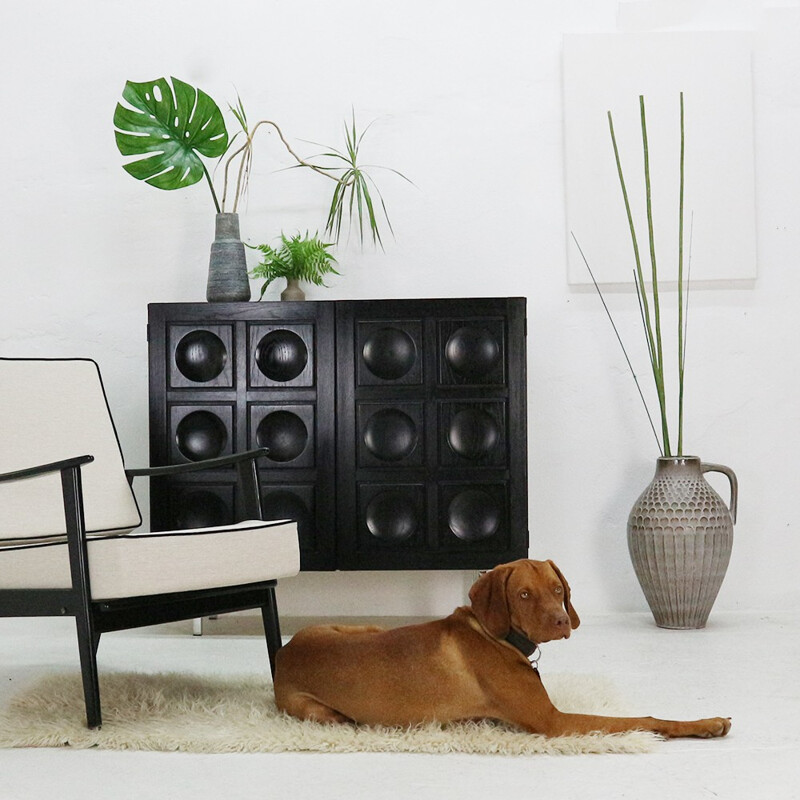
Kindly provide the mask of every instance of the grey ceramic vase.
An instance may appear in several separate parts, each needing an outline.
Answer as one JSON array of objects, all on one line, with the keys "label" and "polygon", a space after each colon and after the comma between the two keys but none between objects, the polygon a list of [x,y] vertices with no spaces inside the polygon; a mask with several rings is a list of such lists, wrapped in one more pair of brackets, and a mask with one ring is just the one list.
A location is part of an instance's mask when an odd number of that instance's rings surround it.
[{"label": "grey ceramic vase", "polygon": [[282,301],[305,301],[305,294],[299,283],[299,279],[295,278],[287,278],[287,285],[280,295]]},{"label": "grey ceramic vase", "polygon": [[244,246],[240,239],[238,213],[218,213],[216,217],[215,239],[211,246],[206,297],[209,302],[226,302],[249,301],[251,296]]},{"label": "grey ceramic vase", "polygon": [[[697,629],[705,626],[726,573],[731,553],[738,496],[738,484],[734,471],[722,465],[702,463],[697,456],[658,458],[654,479],[637,500],[630,514],[627,529],[628,547],[636,574],[658,627],[674,629]],[[712,471],[724,473],[730,482],[731,498],[729,508],[702,475]]]}]

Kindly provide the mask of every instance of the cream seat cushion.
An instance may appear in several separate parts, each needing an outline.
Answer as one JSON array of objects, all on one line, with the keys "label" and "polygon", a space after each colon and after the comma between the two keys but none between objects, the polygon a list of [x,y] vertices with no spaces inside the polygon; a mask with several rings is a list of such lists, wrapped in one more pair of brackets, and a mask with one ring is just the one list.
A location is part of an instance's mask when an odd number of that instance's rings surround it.
[{"label": "cream seat cushion", "polygon": [[[132,532],[124,536],[93,537],[87,543],[92,600],[100,600],[196,590],[252,583],[295,575],[299,570],[299,548],[296,522],[250,520],[227,526],[149,533]],[[5,589],[68,588],[71,584],[66,541],[31,544],[30,540],[6,541],[0,549],[0,587]]]}]

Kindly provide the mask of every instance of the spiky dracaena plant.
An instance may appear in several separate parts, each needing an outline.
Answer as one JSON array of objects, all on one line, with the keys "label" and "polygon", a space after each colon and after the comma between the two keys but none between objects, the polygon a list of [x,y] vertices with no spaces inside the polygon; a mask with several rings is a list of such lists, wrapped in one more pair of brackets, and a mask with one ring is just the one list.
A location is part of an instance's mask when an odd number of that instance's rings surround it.
[{"label": "spiky dracaena plant", "polygon": [[341,238],[343,217],[347,215],[350,224],[357,228],[360,244],[364,245],[365,231],[375,245],[383,248],[380,226],[381,216],[392,234],[394,233],[382,195],[370,172],[377,169],[388,170],[411,184],[407,177],[395,169],[361,164],[360,147],[370,124],[359,134],[354,111],[350,122],[344,124],[345,144],[344,150],[322,145],[326,149],[312,158],[325,159],[325,163],[315,163],[299,156],[291,146],[278,125],[270,120],[261,120],[250,129],[240,98],[235,106],[230,107],[245,134],[245,142],[229,156],[225,164],[225,177],[223,197],[223,208],[228,194],[229,172],[232,163],[239,159],[234,195],[233,211],[237,212],[239,202],[245,193],[251,170],[253,142],[256,133],[261,126],[273,128],[287,151],[296,162],[291,168],[305,168],[334,181],[325,232],[334,237],[334,243],[338,244]]},{"label": "spiky dracaena plant", "polygon": [[333,265],[338,262],[328,250],[334,243],[324,243],[315,235],[310,237],[307,231],[302,237],[299,233],[289,238],[282,232],[280,245],[276,248],[268,244],[251,246],[262,253],[262,260],[250,273],[251,277],[265,279],[260,295],[260,300],[271,283],[278,278],[296,279],[324,287],[324,276],[328,274],[339,274]]}]

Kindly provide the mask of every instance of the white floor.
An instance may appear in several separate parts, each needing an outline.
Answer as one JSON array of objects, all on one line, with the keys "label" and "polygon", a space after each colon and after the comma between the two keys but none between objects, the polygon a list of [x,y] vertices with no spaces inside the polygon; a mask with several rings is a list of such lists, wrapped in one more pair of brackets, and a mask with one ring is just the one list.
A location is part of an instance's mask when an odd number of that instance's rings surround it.
[{"label": "white floor", "polygon": [[[172,753],[73,751],[66,749],[0,750],[0,800],[99,798],[103,800],[284,798],[326,800],[369,798],[530,798],[597,800],[603,798],[668,799],[719,798],[726,800],[800,798],[800,619],[789,613],[715,614],[704,631],[674,632],[657,629],[647,614],[586,618],[570,640],[544,646],[541,671],[599,674],[612,678],[631,702],[631,713],[677,718],[731,715],[734,727],[727,738],[713,741],[679,740],[661,743],[652,755],[543,757],[286,754],[204,756]],[[215,632],[226,628],[222,619],[202,637],[190,636],[191,623],[106,635],[100,643],[100,670],[192,671],[198,673],[256,673],[265,669],[265,643],[259,635]],[[76,668],[77,653],[71,620],[0,620],[0,704],[32,678],[48,671]]]}]

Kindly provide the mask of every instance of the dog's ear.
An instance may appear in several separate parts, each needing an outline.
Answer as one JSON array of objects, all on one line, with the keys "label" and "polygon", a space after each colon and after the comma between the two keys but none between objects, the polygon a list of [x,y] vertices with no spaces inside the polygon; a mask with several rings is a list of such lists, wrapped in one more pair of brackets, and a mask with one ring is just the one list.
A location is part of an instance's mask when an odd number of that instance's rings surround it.
[{"label": "dog's ear", "polygon": [[470,589],[469,596],[473,612],[480,623],[492,636],[501,639],[505,638],[510,630],[510,615],[506,592],[508,579],[511,571],[506,565],[501,565],[487,572],[478,579]]},{"label": "dog's ear", "polygon": [[564,592],[564,605],[570,619],[571,627],[574,629],[580,625],[580,620],[571,603],[571,591],[567,581],[558,567],[552,560],[548,560],[548,563],[556,574],[562,584]]}]

